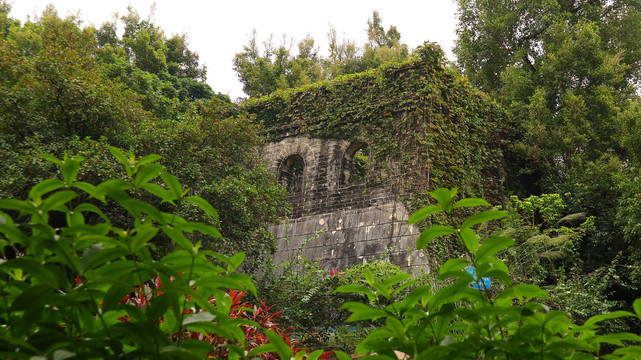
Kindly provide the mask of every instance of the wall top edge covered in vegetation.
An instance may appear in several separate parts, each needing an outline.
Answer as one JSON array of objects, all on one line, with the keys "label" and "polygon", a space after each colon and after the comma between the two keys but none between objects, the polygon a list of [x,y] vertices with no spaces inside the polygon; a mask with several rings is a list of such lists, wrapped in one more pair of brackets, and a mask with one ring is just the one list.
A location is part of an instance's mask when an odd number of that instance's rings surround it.
[{"label": "wall top edge covered in vegetation", "polygon": [[501,110],[486,94],[472,87],[465,78],[448,66],[443,52],[437,44],[426,43],[415,51],[410,61],[386,64],[378,68],[361,73],[347,75],[294,89],[280,90],[260,98],[251,98],[241,106],[242,111],[255,115],[257,119],[273,137],[283,128],[298,128],[299,132],[314,137],[342,139],[358,138],[364,131],[372,131],[374,127],[389,128],[387,123],[401,120],[409,115],[424,116],[426,112],[437,114],[446,122],[467,122],[478,123],[478,117],[493,121],[502,118]]}]

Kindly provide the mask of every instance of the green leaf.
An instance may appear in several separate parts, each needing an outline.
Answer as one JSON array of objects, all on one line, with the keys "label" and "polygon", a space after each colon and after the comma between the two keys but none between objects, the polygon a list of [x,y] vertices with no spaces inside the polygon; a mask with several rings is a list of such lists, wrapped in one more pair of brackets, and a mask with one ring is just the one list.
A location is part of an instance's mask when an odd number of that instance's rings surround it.
[{"label": "green leaf", "polygon": [[182,231],[177,230],[166,226],[163,226],[161,229],[178,247],[188,251],[193,254],[195,251],[194,247],[190,240],[186,238]]},{"label": "green leaf", "polygon": [[458,277],[470,274],[468,274],[461,269],[463,269],[470,264],[470,261],[466,259],[450,259],[439,268],[439,276],[438,278],[442,280],[447,278]]},{"label": "green leaf", "polygon": [[548,299],[549,297],[546,291],[535,285],[527,284],[520,284],[507,288],[497,295],[497,299],[508,298],[513,299],[517,299],[521,302],[527,301],[534,298],[543,299]]},{"label": "green leaf", "polygon": [[124,201],[120,201],[119,204],[133,215],[138,219],[142,219],[142,214],[148,215],[148,218],[160,224],[165,224],[165,219],[161,212],[155,207],[145,202],[135,199],[130,198]]},{"label": "green leaf", "polygon": [[480,223],[498,219],[508,216],[507,215],[506,211],[486,210],[471,216],[463,222],[460,229],[465,229]]},{"label": "green leaf", "polygon": [[381,309],[372,308],[362,303],[358,302],[346,302],[340,309],[347,309],[352,313],[346,321],[346,322],[350,322],[364,320],[369,320],[373,321],[380,318],[389,315],[385,310]]},{"label": "green leaf", "polygon": [[402,273],[404,274],[401,274],[395,275],[383,280],[382,285],[388,288],[389,288],[394,285],[402,282],[412,277],[408,274]]},{"label": "green leaf", "polygon": [[62,360],[69,359],[75,357],[76,357],[77,354],[67,350],[62,349],[58,349],[53,352],[53,356],[52,359],[55,360]]},{"label": "green leaf", "polygon": [[641,298],[634,300],[633,307],[635,312],[640,319],[641,317]]},{"label": "green leaf", "polygon": [[39,156],[46,160],[58,165],[62,167],[63,165],[62,161],[54,156],[50,154],[42,153],[44,154],[40,154]]},{"label": "green leaf", "polygon": [[128,254],[127,250],[120,248],[104,248],[104,245],[100,244],[94,244],[84,252],[81,258],[81,262],[80,266],[81,274],[96,267],[104,265],[111,261],[121,258]]},{"label": "green leaf", "polygon": [[461,207],[465,207],[486,206],[491,206],[486,200],[478,198],[466,198],[461,200],[460,200],[453,205],[451,209],[456,209]]},{"label": "green leaf", "polygon": [[439,188],[429,193],[433,198],[437,200],[441,209],[446,212],[451,210],[451,204],[453,199],[457,193],[457,188],[449,190],[444,188]]},{"label": "green leaf", "polygon": [[32,203],[26,201],[22,201],[13,199],[0,199],[0,208],[2,209],[17,210],[29,213],[31,213],[36,210]]},{"label": "green leaf", "polygon": [[319,358],[323,353],[323,350],[317,350],[313,352],[306,357],[305,360],[315,360]]},{"label": "green leaf", "polygon": [[122,164],[126,166],[124,167],[130,168],[132,164],[130,162],[121,151],[117,148],[112,146],[108,146],[108,149],[113,156]]},{"label": "green leaf", "polygon": [[218,230],[215,227],[198,222],[188,222],[174,226],[176,230],[186,231],[191,233],[195,230],[203,234],[211,236],[215,238],[222,238],[222,236]]},{"label": "green leaf", "polygon": [[463,241],[463,242],[466,247],[472,254],[476,254],[478,247],[479,241],[478,243],[478,238],[475,231],[472,230],[468,228],[463,228],[459,233],[460,236]]},{"label": "green leaf", "polygon": [[157,177],[164,169],[163,165],[155,164],[151,164],[141,168],[136,174],[134,182],[134,187],[139,188],[143,185],[147,183]]},{"label": "green leaf", "polygon": [[229,259],[228,266],[228,270],[227,268],[228,273],[235,271],[242,263],[245,259],[245,253],[243,252],[238,252],[230,258]]},{"label": "green leaf", "polygon": [[408,224],[413,224],[422,220],[428,216],[429,216],[435,213],[441,212],[443,211],[439,206],[431,205],[423,208],[411,215],[408,221]]},{"label": "green leaf", "polygon": [[276,352],[276,348],[274,344],[272,343],[268,343],[259,346],[253,349],[247,356],[251,359],[255,358],[256,355],[268,353]]},{"label": "green leaf", "polygon": [[173,198],[175,199],[179,199],[183,197],[185,193],[186,192],[183,192],[181,184],[178,179],[174,176],[170,174],[166,173],[161,173],[160,176],[165,183],[173,193],[175,197]]},{"label": "green leaf", "polygon": [[186,359],[202,360],[202,354],[197,354],[191,351],[188,348],[176,345],[168,345],[161,348],[159,352],[162,356],[162,358]]},{"label": "green leaf", "polygon": [[145,183],[140,187],[146,190],[152,194],[162,199],[162,202],[169,202],[173,204],[173,200],[177,199],[174,197],[172,192],[156,184],[152,183]]},{"label": "green leaf", "polygon": [[0,265],[1,269],[21,269],[24,275],[28,276],[40,283],[56,287],[60,286],[58,278],[56,277],[56,273],[49,267],[45,266],[39,261],[33,258],[27,257],[23,257],[21,258],[13,259],[5,261]]},{"label": "green leaf", "polygon": [[[92,197],[96,197],[97,193],[97,188],[93,185],[86,182],[75,182],[71,185],[83,191]],[[103,197],[98,199],[104,201],[104,195]]]},{"label": "green leaf", "polygon": [[334,290],[335,293],[357,293],[365,295],[374,299],[375,295],[371,289],[362,285],[354,284],[350,284],[348,285],[343,285]]},{"label": "green leaf", "polygon": [[79,156],[79,157],[70,158],[66,158],[63,164],[62,169],[63,176],[65,184],[69,186],[73,183],[79,171],[80,167],[80,162],[85,159]]},{"label": "green leaf", "polygon": [[214,208],[209,202],[202,198],[198,196],[189,196],[184,198],[187,200],[195,204],[206,213],[211,216],[215,219],[217,220],[219,219],[217,211]]},{"label": "green leaf", "polygon": [[422,249],[431,241],[435,238],[441,236],[455,233],[456,231],[450,227],[446,226],[433,226],[423,231],[422,231],[417,241],[416,246],[418,250]]},{"label": "green leaf", "polygon": [[33,187],[32,188],[29,193],[29,198],[34,200],[35,202],[39,203],[42,198],[42,196],[52,191],[56,190],[65,186],[64,182],[60,180],[56,179],[47,179],[40,182]]},{"label": "green leaf", "polygon": [[586,325],[590,325],[598,323],[602,321],[612,319],[624,317],[636,317],[635,314],[631,313],[627,311],[615,311],[610,313],[592,316],[583,324]]},{"label": "green leaf", "polygon": [[266,334],[270,341],[274,346],[281,359],[290,359],[292,354],[292,350],[285,342],[278,333],[270,329],[265,331],[265,335]]},{"label": "green leaf", "polygon": [[342,351],[334,351],[334,355],[339,359],[337,360],[352,360],[352,357],[346,353]]},{"label": "green leaf", "polygon": [[141,167],[142,166],[153,162],[158,160],[162,158],[160,155],[154,154],[149,154],[139,159],[135,164],[134,171]]},{"label": "green leaf", "polygon": [[508,248],[514,244],[513,240],[506,236],[493,236],[483,242],[476,253],[476,257],[477,261],[485,258],[486,257],[493,257],[497,253]]},{"label": "green leaf", "polygon": [[620,346],[625,346],[624,341],[641,342],[641,336],[631,333],[613,333],[611,334],[602,335],[597,338],[597,342],[613,344]]},{"label": "green leaf", "polygon": [[134,254],[138,249],[143,246],[152,239],[158,232],[159,228],[149,225],[143,225],[135,229],[135,233],[130,243],[131,249]]},{"label": "green leaf", "polygon": [[48,302],[55,292],[52,284],[38,284],[30,287],[21,292],[14,300],[11,307],[11,311],[18,311],[25,310],[34,311]]},{"label": "green leaf", "polygon": [[40,210],[44,212],[51,210],[55,210],[60,209],[61,206],[66,204],[78,196],[74,191],[70,190],[65,190],[63,191],[59,191],[51,195],[44,200]]},{"label": "green leaf", "polygon": [[84,203],[75,207],[73,211],[76,212],[92,212],[98,215],[106,221],[110,221],[107,217],[99,208],[92,204],[88,203]]},{"label": "green leaf", "polygon": [[208,312],[200,312],[193,315],[188,316],[184,318],[183,323],[185,325],[187,325],[198,322],[209,322],[215,319],[215,315],[212,314]]}]

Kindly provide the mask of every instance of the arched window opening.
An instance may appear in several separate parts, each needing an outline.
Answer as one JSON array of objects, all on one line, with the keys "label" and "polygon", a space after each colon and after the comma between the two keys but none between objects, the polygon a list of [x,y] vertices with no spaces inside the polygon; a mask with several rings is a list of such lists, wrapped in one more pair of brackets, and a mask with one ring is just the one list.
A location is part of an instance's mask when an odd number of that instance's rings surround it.
[{"label": "arched window opening", "polygon": [[350,146],[345,153],[342,164],[341,180],[341,184],[344,185],[363,183],[367,182],[368,170],[370,151],[367,145],[368,144],[358,143]]},{"label": "arched window opening", "polygon": [[281,164],[279,170],[279,178],[278,176],[279,183],[285,187],[289,193],[298,193],[303,191],[303,176],[305,163],[303,158],[297,153],[286,158]]}]

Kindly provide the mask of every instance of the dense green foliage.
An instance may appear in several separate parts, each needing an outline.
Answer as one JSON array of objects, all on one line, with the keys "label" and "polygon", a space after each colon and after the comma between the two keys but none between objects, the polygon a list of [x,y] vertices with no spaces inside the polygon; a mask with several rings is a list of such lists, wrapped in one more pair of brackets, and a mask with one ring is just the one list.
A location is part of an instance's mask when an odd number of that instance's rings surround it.
[{"label": "dense green foliage", "polygon": [[[605,320],[626,317],[641,319],[641,298],[634,302],[635,313],[620,311],[591,317],[581,325],[573,323],[564,312],[551,310],[535,300],[548,298],[547,293],[536,285],[512,284],[509,271],[500,254],[515,242],[507,236],[493,236],[483,241],[478,237],[475,227],[486,222],[503,218],[507,215],[505,211],[485,210],[476,213],[459,222],[455,213],[465,208],[490,205],[482,199],[468,198],[456,201],[456,189],[450,190],[440,188],[430,193],[436,201],[436,205],[425,207],[410,217],[410,224],[434,215],[442,215],[446,224],[433,226],[424,230],[417,241],[417,247],[422,248],[435,239],[444,236],[453,236],[466,248],[466,257],[450,259],[438,270],[438,278],[446,284],[437,290],[425,285],[412,289],[408,295],[399,297],[399,293],[412,285],[407,274],[379,278],[370,273],[366,274],[366,283],[341,286],[337,292],[355,292],[367,296],[371,304],[382,298],[391,303],[383,309],[360,302],[345,303],[344,307],[353,313],[347,321],[376,320],[384,324],[372,332],[356,347],[356,355],[363,354],[363,358],[397,359],[398,351],[414,359],[450,358],[455,359],[551,359],[636,358],[641,351],[639,346],[624,346],[625,341],[641,342],[641,336],[630,333],[599,334],[599,324]],[[612,354],[604,354],[603,349],[606,343],[618,347]],[[491,278],[491,285],[478,279]]]},{"label": "dense green foliage", "polygon": [[595,274],[614,274],[603,278],[604,288],[594,287],[595,281],[586,281],[592,287],[587,293],[607,294],[607,302],[624,301],[628,307],[641,287],[639,220],[640,208],[638,180],[641,173],[641,159],[638,153],[640,119],[639,77],[641,73],[641,39],[634,29],[641,29],[641,11],[638,1],[558,1],[541,0],[537,1],[459,1],[460,8],[457,45],[455,51],[459,65],[472,83],[491,94],[507,110],[511,132],[506,139],[505,158],[508,170],[508,190],[524,196],[539,195],[543,192],[560,194],[567,206],[565,214],[582,213],[593,219],[590,229],[572,235],[573,266],[562,266],[570,283],[580,284],[582,276],[588,279]]},{"label": "dense green foliage", "polygon": [[[262,156],[256,150],[262,143],[259,127],[246,117],[235,116],[235,106],[225,96],[216,96],[204,82],[205,69],[198,65],[198,56],[186,48],[185,37],[177,36],[167,39],[160,28],[140,18],[132,11],[121,19],[125,25],[123,38],[116,37],[116,23],[105,24],[98,30],[80,27],[76,18],[60,19],[53,8],[49,8],[35,21],[22,24],[8,17],[9,6],[4,3],[0,17],[3,28],[0,42],[0,170],[4,175],[0,180],[0,197],[26,197],[28,190],[39,181],[56,176],[58,170],[38,157],[41,152],[73,156],[80,155],[88,159],[88,166],[79,174],[83,181],[99,182],[112,178],[126,178],[126,173],[117,167],[107,151],[108,145],[129,149],[140,155],[160,154],[168,171],[175,173],[191,194],[204,197],[216,205],[220,212],[223,241],[204,245],[229,254],[247,248],[248,268],[255,265],[253,260],[274,250],[273,236],[266,231],[269,222],[278,221],[278,215],[287,211],[284,190],[273,182],[273,177],[260,165]],[[187,206],[176,210],[183,216],[199,221],[210,222]],[[128,215],[120,210],[103,208],[112,218],[126,220]],[[170,245],[161,238],[156,240],[160,251],[166,251]]]},{"label": "dense green foliage", "polygon": [[[213,226],[187,220],[174,212],[183,203],[189,203],[197,210],[217,220],[218,214],[209,202],[198,196],[188,196],[178,180],[157,163],[159,156],[150,155],[137,159],[132,154],[128,156],[111,146],[110,151],[127,173],[127,180],[111,179],[95,185],[76,180],[82,158],[66,158],[62,161],[50,155],[42,156],[61,168],[62,179],[47,179],[32,187],[26,200],[0,199],[0,247],[2,258],[0,266],[0,357],[15,359],[53,358],[120,359],[142,358],[165,359],[200,359],[223,355],[227,358],[302,358],[307,352],[293,348],[287,333],[276,326],[275,317],[264,305],[250,310],[240,301],[243,294],[229,289],[256,291],[250,276],[235,272],[246,256],[241,252],[230,257],[202,248],[202,241],[191,242],[186,234],[196,232],[214,240],[222,238],[220,232]],[[113,222],[95,203],[121,208],[131,219],[128,226]],[[160,232],[170,239],[175,249],[160,258],[155,258],[153,240]],[[140,191],[157,198],[167,205],[164,211],[138,199]],[[9,248],[20,256],[6,258]],[[317,359],[323,352],[317,351],[307,358]],[[101,219],[89,223],[90,218]]]},{"label": "dense green foliage", "polygon": [[329,56],[325,59],[318,54],[319,50],[315,45],[314,39],[308,36],[298,43],[298,52],[294,55],[292,49],[285,42],[285,37],[280,45],[274,45],[273,35],[264,44],[264,49],[261,54],[256,32],[254,32],[242,52],[236,54],[234,61],[234,68],[243,84],[243,89],[246,94],[253,97],[258,97],[270,94],[279,89],[285,89],[298,87],[323,80],[335,78],[341,75],[357,73],[376,68],[384,63],[405,61],[409,54],[408,46],[400,42],[401,36],[395,26],[390,26],[386,32],[378,12],[374,11],[372,17],[368,22],[368,41],[361,49],[350,39],[339,39],[335,28],[331,27],[328,34],[329,46]]},{"label": "dense green foliage", "polygon": [[281,127],[305,136],[347,140],[368,145],[371,163],[368,168],[375,178],[409,199],[409,204],[417,209],[415,198],[424,198],[427,190],[437,186],[461,182],[466,193],[498,199],[503,175],[499,139],[504,114],[489,97],[471,87],[466,80],[446,66],[443,53],[437,45],[426,44],[415,51],[412,60],[292,90],[278,91],[266,97],[248,100],[240,109],[255,115],[272,135],[277,136]]},{"label": "dense green foliage", "polygon": [[[410,54],[394,25],[385,30],[377,11],[368,22],[368,43],[361,48],[330,31],[330,57],[322,58],[310,37],[300,42],[296,56],[289,47],[268,41],[261,55],[255,34],[234,64],[248,95],[256,96],[239,107],[204,83],[206,72],[183,35],[166,36],[161,28],[132,11],[101,28],[83,28],[77,18],[60,19],[50,6],[41,17],[23,24],[7,16],[11,6],[0,0],[0,187],[0,350],[16,358],[100,357],[201,358],[208,354],[244,358],[261,352],[288,359],[297,351],[282,330],[257,332],[236,292],[225,293],[226,288],[243,288],[282,307],[284,325],[293,325],[305,341],[319,329],[333,328],[347,316],[369,326],[363,333],[341,335],[353,342],[368,336],[355,350],[370,357],[395,359],[394,349],[415,358],[636,358],[639,347],[620,347],[639,340],[641,269],[641,101],[638,94],[641,71],[641,9],[636,1],[460,1],[457,62],[467,79],[448,66],[438,45],[426,44]],[[275,246],[266,228],[288,209],[284,190],[261,165],[262,131],[277,141],[283,133],[348,141],[365,146],[353,156],[359,170],[352,174],[373,186],[385,185],[414,210],[433,202],[410,218],[425,228],[417,243],[441,264],[438,282],[414,280],[383,261],[329,273],[310,262],[297,263],[276,276],[264,261]],[[504,211],[471,212],[470,206],[489,205],[480,199],[455,200],[455,191],[434,188],[457,185],[465,195],[482,196],[501,204]],[[476,277],[492,276],[492,289],[472,290],[467,265],[476,267]],[[238,250],[247,251],[242,271],[263,270],[257,292],[249,277],[233,272],[243,262]],[[116,147],[141,155],[128,157]],[[254,313],[271,309],[264,303]],[[339,294],[329,294],[343,284]]]}]

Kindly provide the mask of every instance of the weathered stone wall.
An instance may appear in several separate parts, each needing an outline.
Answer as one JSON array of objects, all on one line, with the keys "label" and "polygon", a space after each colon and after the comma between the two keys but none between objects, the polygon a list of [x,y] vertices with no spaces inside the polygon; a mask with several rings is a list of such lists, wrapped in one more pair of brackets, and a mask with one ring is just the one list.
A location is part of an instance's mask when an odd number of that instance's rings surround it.
[{"label": "weathered stone wall", "polygon": [[282,220],[281,224],[271,226],[270,231],[276,235],[278,250],[274,257],[276,264],[300,255],[311,260],[321,259],[321,265],[329,270],[341,270],[348,266],[379,258],[386,258],[402,268],[413,271],[426,271],[427,261],[422,252],[415,251],[415,243],[419,233],[417,227],[407,225],[408,213],[396,196],[385,188],[369,186],[364,183],[347,182],[351,153],[355,148],[349,142],[299,137],[289,137],[277,142],[268,144],[265,149],[269,170],[291,191],[289,197],[294,209],[293,216]]}]

